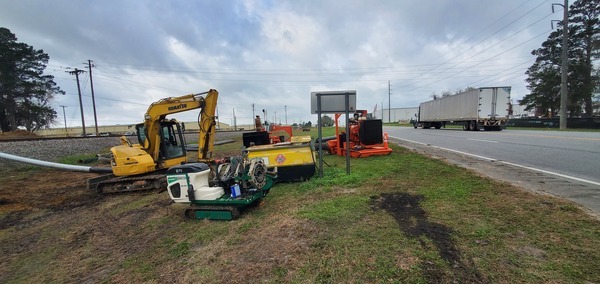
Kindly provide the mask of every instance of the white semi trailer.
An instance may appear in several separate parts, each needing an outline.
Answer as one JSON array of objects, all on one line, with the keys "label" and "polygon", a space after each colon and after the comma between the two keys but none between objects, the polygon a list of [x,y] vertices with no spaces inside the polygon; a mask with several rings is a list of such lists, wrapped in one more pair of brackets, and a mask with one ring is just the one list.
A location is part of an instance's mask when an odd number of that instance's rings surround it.
[{"label": "white semi trailer", "polygon": [[463,130],[470,131],[478,131],[479,129],[499,131],[506,126],[509,117],[510,101],[510,93],[511,87],[484,87],[429,101],[420,104],[417,119],[414,124],[414,128],[421,127],[425,129],[434,128],[439,129],[449,122],[459,123],[463,125]]}]

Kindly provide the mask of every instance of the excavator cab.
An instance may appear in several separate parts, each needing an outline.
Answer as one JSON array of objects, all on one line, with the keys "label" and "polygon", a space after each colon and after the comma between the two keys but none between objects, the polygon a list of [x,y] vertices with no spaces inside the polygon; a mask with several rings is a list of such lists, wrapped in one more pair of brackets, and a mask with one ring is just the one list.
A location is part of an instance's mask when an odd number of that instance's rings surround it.
[{"label": "excavator cab", "polygon": [[160,153],[162,160],[168,160],[177,158],[186,157],[185,139],[182,133],[180,124],[174,121],[161,122],[161,138]]},{"label": "excavator cab", "polygon": [[[174,165],[178,165],[186,161],[186,155],[187,155],[185,147],[186,143],[181,127],[181,125],[174,120],[160,121],[159,142],[159,161],[162,163],[161,168],[167,168]],[[139,144],[144,148],[148,148],[146,133],[144,123],[136,125]]]}]

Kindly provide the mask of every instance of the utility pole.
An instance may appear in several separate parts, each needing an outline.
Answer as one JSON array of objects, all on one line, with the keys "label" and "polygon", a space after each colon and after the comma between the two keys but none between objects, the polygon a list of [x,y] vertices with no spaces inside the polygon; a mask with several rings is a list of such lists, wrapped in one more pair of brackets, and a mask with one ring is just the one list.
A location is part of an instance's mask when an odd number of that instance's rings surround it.
[{"label": "utility pole", "polygon": [[97,137],[99,135],[98,128],[97,118],[96,109],[94,92],[92,76],[92,70],[93,64],[92,66],[92,61],[88,59],[88,65],[90,80],[91,91],[93,107],[94,118],[95,126],[95,133]]},{"label": "utility pole", "polygon": [[273,120],[274,123],[277,123],[277,115],[276,117],[277,113],[275,110]]},{"label": "utility pole", "polygon": [[68,132],[66,120],[65,107],[66,107],[68,106],[60,105],[60,108],[61,106],[63,110],[63,114],[64,122],[65,132],[66,136],[68,136]]},{"label": "utility pole", "polygon": [[288,124],[287,117],[287,105],[284,105],[285,115],[285,124],[287,125]]},{"label": "utility pole", "polygon": [[391,123],[391,85],[389,80],[388,83],[388,123]]},{"label": "utility pole", "polygon": [[237,131],[237,126],[236,121],[235,110],[233,107],[233,117],[234,131]]},{"label": "utility pole", "polygon": [[79,80],[78,75],[84,72],[86,72],[85,71],[75,68],[75,70],[73,71],[68,71],[69,74],[74,75],[76,76],[76,80],[77,84],[79,99],[80,109],[82,122],[83,134],[84,138],[86,136],[86,132],[84,116],[83,108],[81,91],[80,88],[80,84]]},{"label": "utility pole", "polygon": [[255,115],[255,105],[253,102],[252,107],[252,118],[254,121]]},{"label": "utility pole", "polygon": [[560,87],[561,95],[561,103],[559,125],[560,129],[563,130],[567,129],[567,118],[568,96],[567,92],[568,68],[568,60],[567,56],[568,46],[568,0],[564,0],[564,4],[553,4],[552,8],[554,8],[554,5],[559,5],[563,6],[563,30],[562,45],[562,49],[561,84],[561,89]]}]

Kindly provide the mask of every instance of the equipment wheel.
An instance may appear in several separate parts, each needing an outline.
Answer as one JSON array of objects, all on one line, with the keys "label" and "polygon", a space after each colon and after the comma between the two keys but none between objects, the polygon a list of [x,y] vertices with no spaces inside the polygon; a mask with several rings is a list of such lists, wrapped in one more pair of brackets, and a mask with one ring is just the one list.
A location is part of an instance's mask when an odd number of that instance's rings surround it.
[{"label": "equipment wheel", "polygon": [[252,159],[249,166],[248,175],[250,178],[250,184],[256,188],[257,190],[261,190],[266,184],[266,175],[267,169],[262,160],[258,159]]},{"label": "equipment wheel", "polygon": [[469,130],[472,131],[477,131],[479,130],[477,126],[477,122],[475,121],[470,121],[469,124]]}]

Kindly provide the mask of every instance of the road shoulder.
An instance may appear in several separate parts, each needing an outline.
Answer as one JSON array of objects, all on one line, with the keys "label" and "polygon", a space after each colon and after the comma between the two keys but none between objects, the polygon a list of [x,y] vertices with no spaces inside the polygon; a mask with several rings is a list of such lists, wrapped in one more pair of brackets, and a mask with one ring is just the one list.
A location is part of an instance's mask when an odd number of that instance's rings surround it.
[{"label": "road shoulder", "polygon": [[496,161],[491,161],[465,155],[426,145],[419,144],[406,141],[393,139],[393,142],[400,146],[430,157],[444,161],[449,164],[456,165],[473,171],[482,176],[488,177],[499,181],[508,183],[519,188],[538,194],[545,194],[569,200],[573,202],[590,215],[600,220],[600,190],[592,185],[560,177],[545,173],[510,165]]}]

